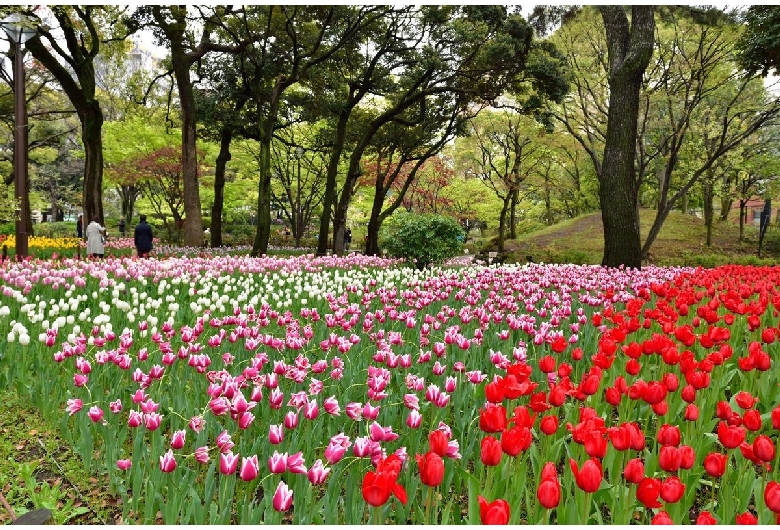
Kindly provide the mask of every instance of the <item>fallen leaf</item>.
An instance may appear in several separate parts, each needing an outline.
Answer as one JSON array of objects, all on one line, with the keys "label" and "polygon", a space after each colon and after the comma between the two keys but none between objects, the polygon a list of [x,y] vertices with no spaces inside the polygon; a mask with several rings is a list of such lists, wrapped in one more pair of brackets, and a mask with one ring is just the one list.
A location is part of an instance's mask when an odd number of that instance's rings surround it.
[{"label": "fallen leaf", "polygon": [[15,449],[19,451],[23,450],[25,447],[25,445],[24,444],[20,444],[15,446]]},{"label": "fallen leaf", "polygon": [[39,432],[35,429],[33,429],[28,433],[31,435],[35,435]]}]

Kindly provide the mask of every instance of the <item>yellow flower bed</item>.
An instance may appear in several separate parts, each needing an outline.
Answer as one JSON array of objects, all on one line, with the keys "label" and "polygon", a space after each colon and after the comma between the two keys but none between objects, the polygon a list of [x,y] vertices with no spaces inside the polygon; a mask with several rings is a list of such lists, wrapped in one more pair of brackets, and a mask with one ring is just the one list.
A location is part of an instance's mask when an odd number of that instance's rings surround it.
[{"label": "yellow flower bed", "polygon": [[[74,237],[64,238],[52,238],[40,236],[32,236],[28,238],[28,248],[36,248],[59,249],[64,250],[77,248],[79,244],[79,239]],[[13,235],[4,236],[0,235],[0,246],[5,245],[9,248],[15,248],[15,236]]]}]

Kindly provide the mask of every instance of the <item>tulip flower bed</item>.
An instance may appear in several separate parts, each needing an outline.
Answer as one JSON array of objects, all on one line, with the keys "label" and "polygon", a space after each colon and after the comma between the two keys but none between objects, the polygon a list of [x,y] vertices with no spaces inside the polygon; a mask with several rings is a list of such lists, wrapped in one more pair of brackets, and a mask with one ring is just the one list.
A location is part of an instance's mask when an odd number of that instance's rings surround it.
[{"label": "tulip flower bed", "polygon": [[0,359],[0,384],[12,385],[55,421],[88,467],[121,501],[125,522],[154,523],[159,513],[165,523],[430,524],[489,523],[532,524],[773,523],[780,508],[777,438],[780,427],[780,398],[776,371],[780,269],[739,267],[698,270],[649,267],[638,272],[582,266],[471,267],[417,271],[390,261],[356,256],[345,258],[203,258],[6,263],[1,270],[0,329],[8,341]]}]

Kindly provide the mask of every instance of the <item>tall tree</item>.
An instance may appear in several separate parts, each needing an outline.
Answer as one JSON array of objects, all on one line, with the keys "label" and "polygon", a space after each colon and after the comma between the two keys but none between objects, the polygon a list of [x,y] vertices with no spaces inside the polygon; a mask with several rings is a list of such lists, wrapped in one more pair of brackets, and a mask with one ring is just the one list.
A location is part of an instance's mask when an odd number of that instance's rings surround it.
[{"label": "tall tree", "polygon": [[49,22],[49,18],[42,20],[37,10],[30,10],[27,15],[40,21],[38,28],[39,39],[31,39],[26,45],[31,54],[51,73],[60,85],[78,114],[81,125],[81,134],[85,157],[82,201],[85,220],[94,217],[103,218],[103,205],[102,190],[103,168],[102,128],[104,118],[96,92],[95,61],[103,45],[116,41],[123,41],[128,34],[120,19],[122,11],[115,6],[49,6],[49,11],[58,28],[49,29],[43,22]]},{"label": "tall tree", "polygon": [[[154,5],[137,7],[132,20],[134,27],[146,26],[151,27],[159,41],[167,43],[170,53],[170,67],[177,85],[182,123],[182,140],[181,153],[183,177],[184,223],[184,244],[188,246],[200,246],[203,241],[203,227],[199,188],[196,146],[196,105],[191,72],[192,66],[204,57],[207,53],[215,51],[229,53],[240,52],[246,44],[233,42],[226,44],[213,41],[212,36],[216,29],[225,27],[225,19],[234,16],[233,8],[229,6],[195,6],[191,12],[187,5]],[[196,33],[188,23],[193,11],[197,13],[196,18],[200,25],[199,38],[195,39]]]},{"label": "tall tree", "polygon": [[600,172],[600,199],[604,232],[604,251],[602,265],[613,267],[621,266],[641,268],[641,247],[638,212],[635,159],[640,90],[644,73],[652,57],[655,27],[653,6],[635,6],[631,8],[631,22],[622,6],[599,6],[606,32],[609,67],[608,71],[609,97],[607,125],[602,168]]}]

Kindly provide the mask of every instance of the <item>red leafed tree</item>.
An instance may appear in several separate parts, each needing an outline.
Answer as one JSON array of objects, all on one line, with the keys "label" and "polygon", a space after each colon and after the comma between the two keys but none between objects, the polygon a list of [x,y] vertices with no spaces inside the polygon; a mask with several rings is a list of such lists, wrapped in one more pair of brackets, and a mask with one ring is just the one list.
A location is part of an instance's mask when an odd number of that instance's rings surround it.
[{"label": "red leafed tree", "polygon": [[[147,155],[126,161],[118,165],[115,169],[116,179],[120,186],[139,191],[150,203],[157,219],[161,219],[169,234],[180,235],[184,225],[184,199],[183,168],[181,150],[175,147],[162,147]],[[198,151],[199,168],[205,153]],[[168,222],[171,217],[173,222]]]},{"label": "red leafed tree", "polygon": [[[446,196],[444,192],[445,187],[452,182],[454,175],[453,167],[447,165],[443,157],[435,157],[425,161],[418,173],[418,177],[413,182],[405,194],[402,203],[403,207],[411,213],[429,213],[442,214],[449,213],[453,205],[452,199]],[[395,192],[400,192],[400,187],[396,181],[391,188]]]},{"label": "red leafed tree", "polygon": [[376,255],[378,251],[378,234],[383,221],[399,207],[404,207],[408,212],[445,214],[461,219],[461,210],[456,207],[452,198],[445,193],[446,186],[453,181],[454,173],[451,159],[440,155],[433,156],[433,147],[417,159],[411,159],[399,153],[397,149],[386,146],[377,150],[377,157],[364,163],[363,175],[358,181],[358,186],[374,187],[375,197],[369,219],[365,253],[369,255]]}]

